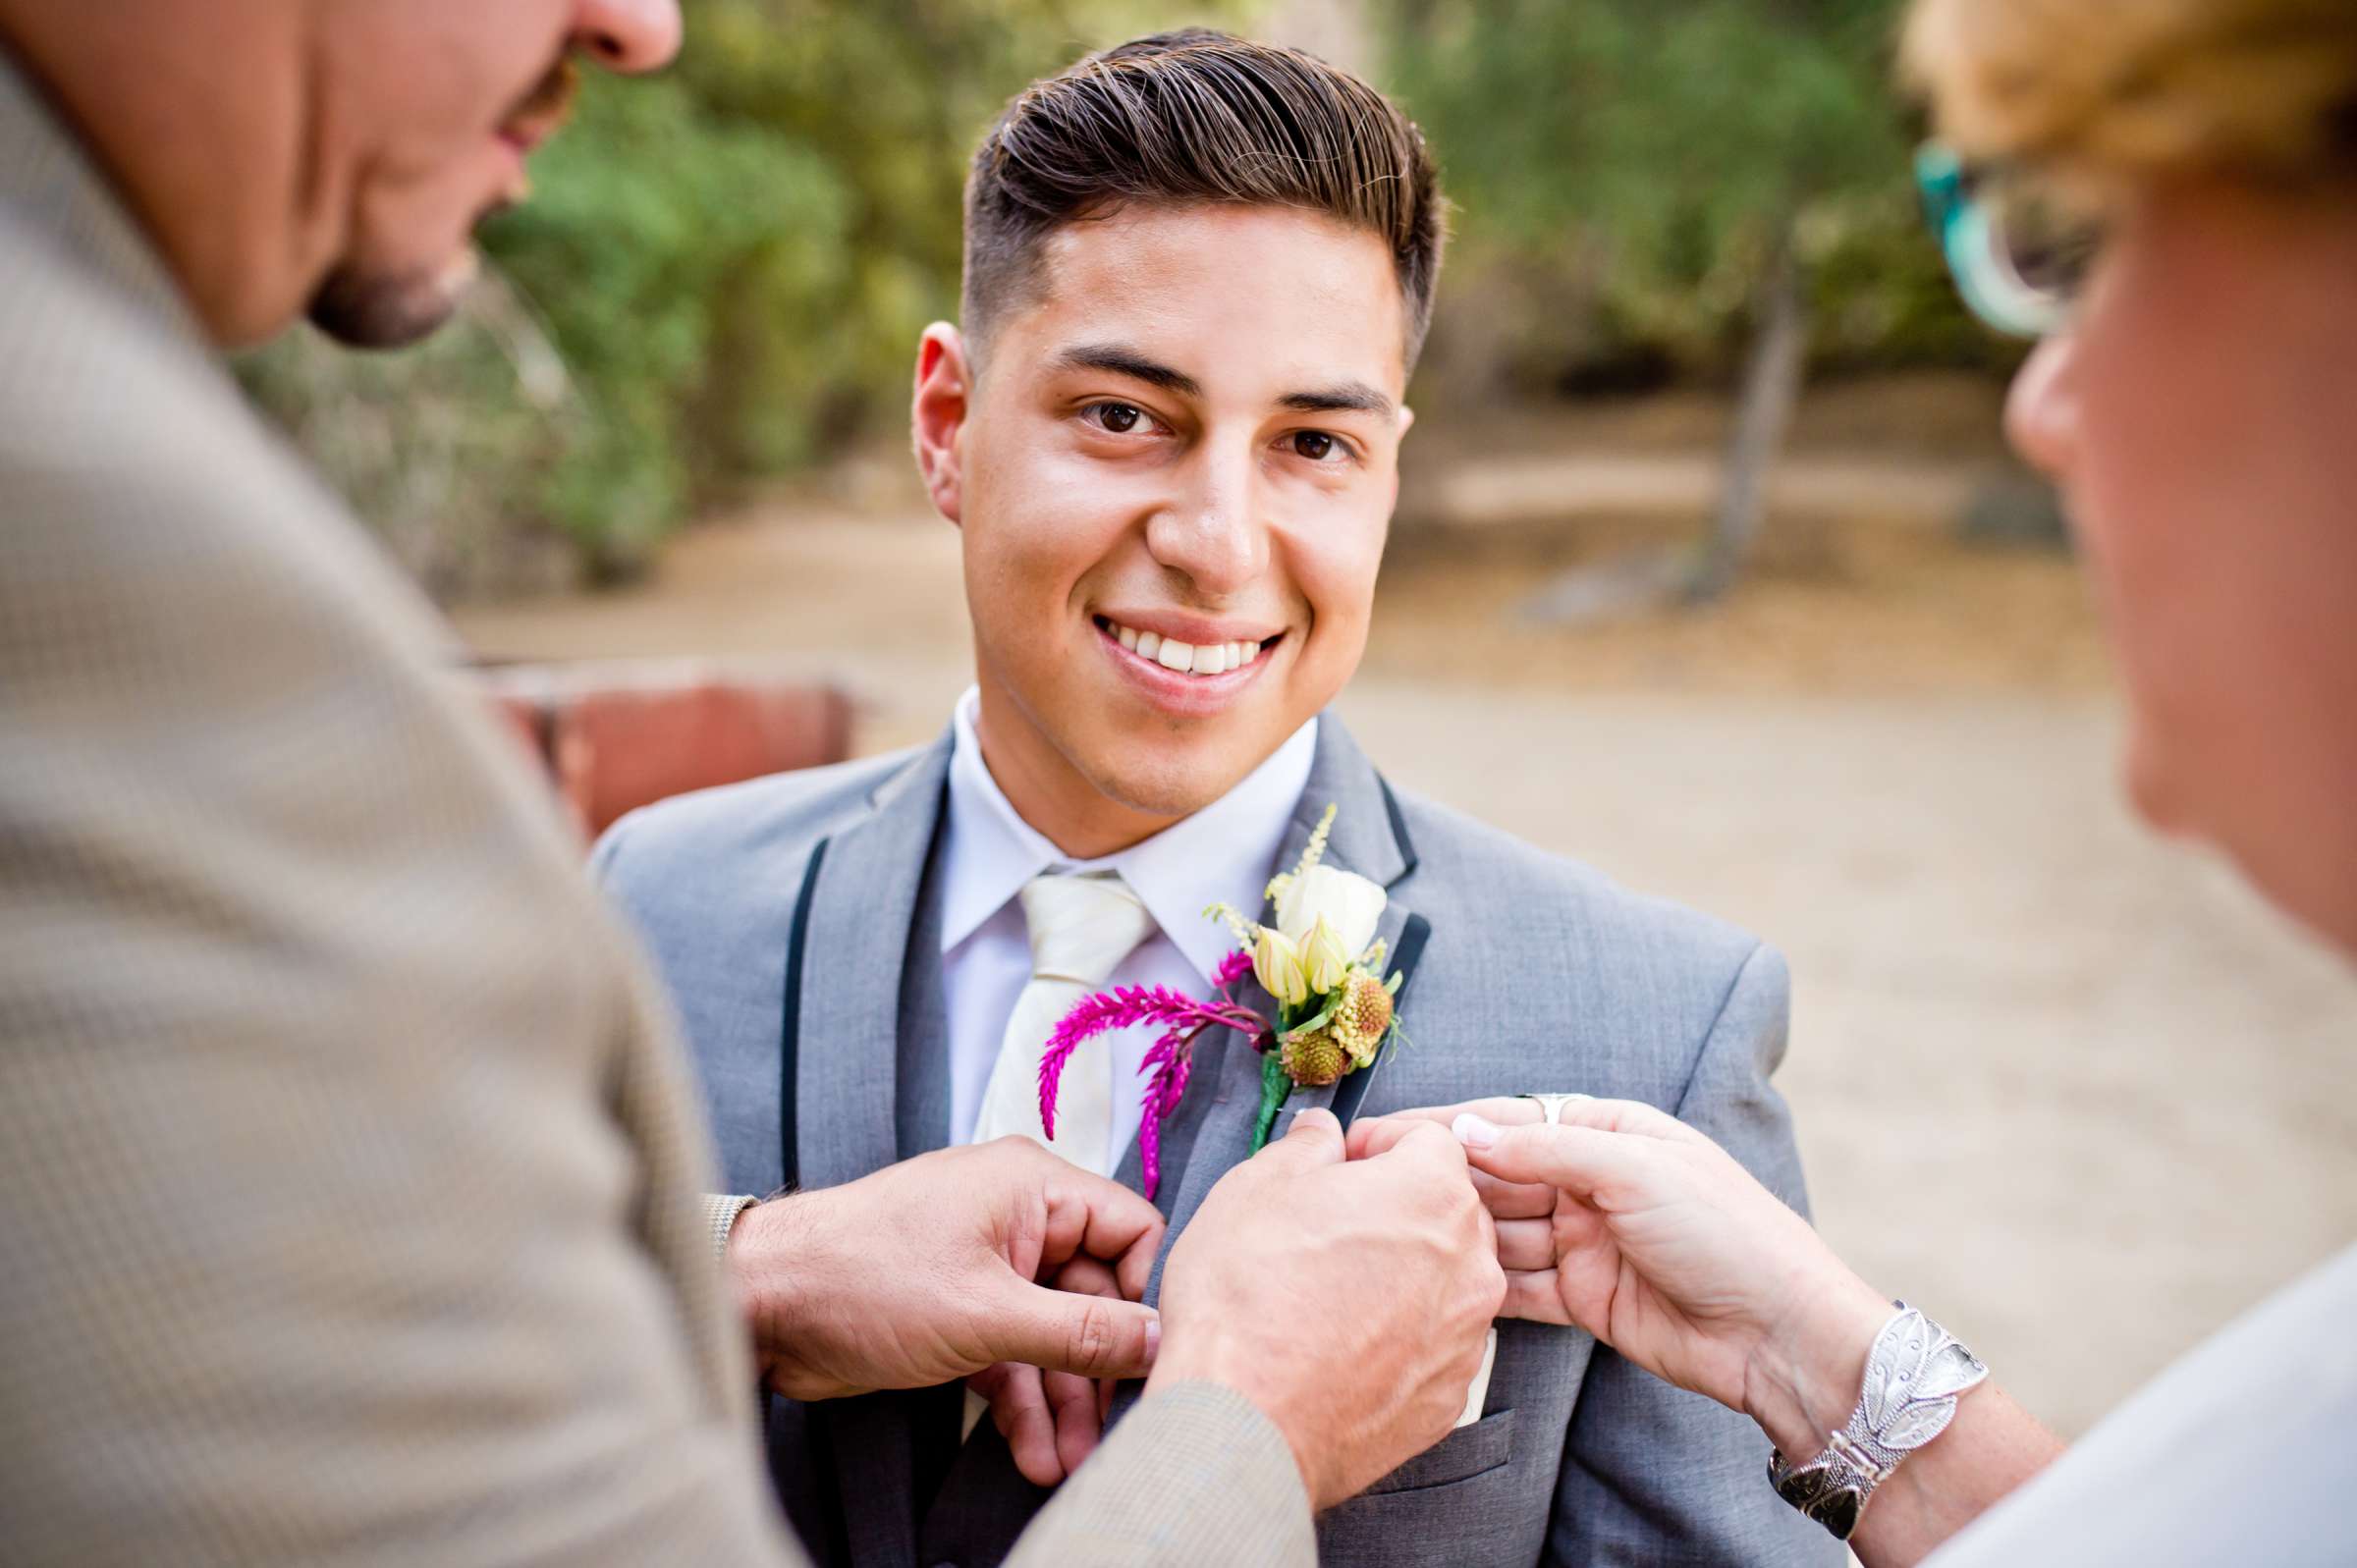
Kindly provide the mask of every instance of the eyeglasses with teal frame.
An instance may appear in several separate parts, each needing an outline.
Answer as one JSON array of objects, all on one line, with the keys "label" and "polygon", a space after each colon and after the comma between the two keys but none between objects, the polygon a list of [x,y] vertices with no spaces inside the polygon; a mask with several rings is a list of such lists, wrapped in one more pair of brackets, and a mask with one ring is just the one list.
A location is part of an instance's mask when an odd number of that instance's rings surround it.
[{"label": "eyeglasses with teal frame", "polygon": [[1964,301],[1981,320],[2001,333],[2034,339],[2052,334],[2068,325],[2084,278],[2100,243],[2100,229],[2086,219],[2067,216],[2031,182],[2010,178],[2001,170],[1976,170],[1966,165],[1952,149],[1935,141],[1920,148],[1914,165],[1926,215]]}]

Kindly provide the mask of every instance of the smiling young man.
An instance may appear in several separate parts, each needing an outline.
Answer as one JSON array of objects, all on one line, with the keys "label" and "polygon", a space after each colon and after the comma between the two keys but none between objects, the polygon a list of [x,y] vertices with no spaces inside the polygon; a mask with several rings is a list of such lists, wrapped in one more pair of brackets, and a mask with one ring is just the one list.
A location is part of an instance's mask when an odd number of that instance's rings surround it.
[{"label": "smiling young man", "polygon": [[[1410,416],[1404,390],[1432,309],[1444,208],[1417,130],[1368,86],[1300,53],[1191,31],[1109,49],[1019,94],[978,150],[967,187],[963,321],[925,332],[912,412],[917,460],[934,505],[960,531],[977,678],[937,744],[913,753],[706,792],[625,818],[599,848],[600,871],[650,942],[682,1003],[735,1191],[842,1180],[939,1146],[1018,1133],[1136,1185],[1146,1030],[1109,1036],[1067,1064],[1055,1139],[1040,1126],[1036,1089],[1045,1035],[1071,999],[1102,984],[1202,987],[1231,945],[1207,905],[1248,907],[1335,805],[1329,861],[1381,883],[1414,1042],[1365,1086],[1367,1111],[1523,1092],[1576,1090],[1652,1102],[1712,1132],[1792,1204],[1803,1196],[1786,1114],[1766,1077],[1782,1054],[1786,992],[1781,962],[1743,934],[1613,886],[1389,785],[1326,710],[1360,662]],[[1326,1561],[1834,1563],[1839,1550],[1755,1485],[1769,1449],[1747,1421],[1637,1374],[1576,1330],[1506,1323],[1472,1420],[1319,1521]],[[1009,1373],[994,1382],[996,1424],[962,1437],[957,1387],[771,1409],[771,1468],[793,1514],[837,1541],[839,1560],[993,1563],[1096,1433],[1086,1385]],[[1179,1248],[1213,1182],[1248,1154],[1261,1064],[1240,1038],[1212,1035],[1166,1131],[1158,1200]],[[1286,1333],[1347,1333],[1349,1301],[1301,1301]],[[761,1237],[744,1223],[729,1247],[740,1274],[760,1269]]]}]

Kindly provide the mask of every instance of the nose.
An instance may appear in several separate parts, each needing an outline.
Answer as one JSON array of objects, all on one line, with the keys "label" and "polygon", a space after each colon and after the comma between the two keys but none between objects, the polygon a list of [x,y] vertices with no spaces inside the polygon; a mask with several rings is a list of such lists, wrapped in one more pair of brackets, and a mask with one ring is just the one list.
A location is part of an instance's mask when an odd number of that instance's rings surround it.
[{"label": "nose", "polygon": [[680,49],[683,24],[676,0],[580,0],[574,30],[575,47],[610,70],[627,76],[655,71],[669,63]]},{"label": "nose", "polygon": [[1200,453],[1188,490],[1155,514],[1146,531],[1149,552],[1161,566],[1184,575],[1198,595],[1215,600],[1235,594],[1257,579],[1266,568],[1268,556],[1267,528],[1257,518],[1252,465],[1248,455],[1224,461],[1209,450]]},{"label": "nose", "polygon": [[2076,342],[2067,332],[2042,341],[2016,375],[2007,398],[2005,424],[2009,442],[2025,460],[2051,478],[2062,479],[2070,468],[2078,443],[2079,408],[2075,375]]}]

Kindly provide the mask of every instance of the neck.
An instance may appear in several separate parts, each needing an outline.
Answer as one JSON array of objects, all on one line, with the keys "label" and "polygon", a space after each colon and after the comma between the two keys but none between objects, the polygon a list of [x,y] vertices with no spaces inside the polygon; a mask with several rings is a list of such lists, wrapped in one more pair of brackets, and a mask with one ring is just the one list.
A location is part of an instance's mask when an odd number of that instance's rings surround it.
[{"label": "neck", "polygon": [[1049,744],[1006,697],[986,682],[981,685],[975,728],[983,761],[1002,793],[1023,821],[1074,860],[1091,860],[1122,851],[1168,828],[1179,818],[1143,811],[1106,795]]},{"label": "neck", "polygon": [[54,0],[0,0],[0,36],[74,130],[156,249],[209,335],[224,348],[257,343],[299,315],[313,286],[301,263],[307,238],[294,215],[306,210],[304,45],[291,7],[254,0],[213,0],[198,26],[185,0],[112,0],[102,5],[60,5]]}]

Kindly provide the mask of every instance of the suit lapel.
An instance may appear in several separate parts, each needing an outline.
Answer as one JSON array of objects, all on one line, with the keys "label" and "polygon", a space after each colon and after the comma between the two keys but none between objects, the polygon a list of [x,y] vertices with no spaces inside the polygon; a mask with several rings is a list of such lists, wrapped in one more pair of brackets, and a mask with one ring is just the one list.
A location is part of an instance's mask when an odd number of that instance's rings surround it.
[{"label": "suit lapel", "polygon": [[813,1188],[841,1184],[892,1164],[897,1157],[895,1069],[900,1055],[900,1018],[907,945],[941,810],[949,748],[946,739],[894,776],[871,797],[872,812],[832,838],[810,892],[796,1032],[797,1162],[800,1185]]},{"label": "suit lapel", "polygon": [[[917,1134],[920,1105],[900,1116],[898,1080],[912,1051],[941,1052],[939,1003],[910,1007],[911,985],[928,984],[938,993],[938,970],[925,978],[906,961],[938,924],[917,918],[941,813],[950,747],[946,739],[894,776],[871,798],[871,812],[830,838],[808,893],[795,1025],[795,1151],[800,1185],[813,1189],[851,1181],[897,1162],[904,1136]],[[916,1546],[912,1431],[934,1389],[872,1395],[809,1406],[813,1456],[832,1472],[813,1479],[840,1498],[844,1542],[852,1563],[912,1565]],[[904,1009],[913,1014],[927,1040],[903,1041]],[[929,1082],[918,1075],[917,1100],[934,1099]]]},{"label": "suit lapel", "polygon": [[[1215,1106],[1226,1102],[1228,1087],[1226,1080],[1232,1060],[1239,1060],[1251,1075],[1256,1105],[1260,1057],[1243,1038],[1228,1030],[1214,1030],[1197,1041],[1189,1089],[1162,1130],[1162,1179],[1154,1201],[1167,1221],[1173,1218],[1182,1178],[1195,1143]],[[1143,1191],[1142,1147],[1134,1137],[1113,1179],[1133,1191]]]},{"label": "suit lapel", "polygon": [[[1397,939],[1390,941],[1386,964],[1387,978],[1400,982],[1395,993],[1396,1011],[1404,1012],[1413,979],[1433,928],[1422,914],[1404,913]],[[1398,1047],[1390,1045],[1368,1065],[1339,1081],[1328,1107],[1346,1130],[1354,1119],[1374,1080]]]},{"label": "suit lapel", "polygon": [[951,1139],[952,1082],[941,939],[943,922],[942,846],[945,835],[936,835],[904,952],[897,1032],[898,1052],[896,1120],[898,1159],[905,1160],[947,1147]]},{"label": "suit lapel", "polygon": [[[1317,753],[1278,860],[1280,870],[1296,862],[1330,804],[1337,810],[1326,852],[1326,863],[1368,877],[1393,893],[1377,930],[1395,951],[1413,912],[1399,900],[1397,889],[1415,867],[1414,853],[1387,787],[1341,722],[1330,713],[1320,720]],[[1252,1124],[1259,1106],[1261,1057],[1240,1039],[1228,1034],[1216,1083],[1178,1168],[1178,1187],[1169,1210],[1174,1239],[1220,1175],[1249,1155]],[[1332,1106],[1336,1086],[1296,1091],[1288,1099],[1273,1135],[1281,1136],[1299,1109]],[[1158,1263],[1148,1300],[1157,1298],[1161,1273]],[[1198,1070],[1214,1065],[1198,1060]]]},{"label": "suit lapel", "polygon": [[[1430,926],[1399,900],[1398,890],[1416,868],[1416,856],[1391,792],[1339,720],[1329,713],[1320,720],[1317,756],[1279,858],[1279,869],[1294,864],[1330,803],[1338,808],[1325,858],[1328,863],[1372,879],[1393,894],[1377,930],[1397,954],[1411,925]],[[1226,1031],[1198,1045],[1195,1083],[1166,1131],[1163,1208],[1171,1225],[1148,1285],[1146,1302],[1156,1303],[1170,1247],[1222,1174],[1249,1156],[1251,1133],[1260,1099],[1261,1058],[1240,1036]],[[1336,1085],[1290,1095],[1273,1135],[1282,1135],[1301,1108],[1333,1106]],[[1117,1400],[1117,1415],[1135,1400],[1139,1385],[1127,1384]],[[1134,1158],[1124,1168],[1124,1179],[1135,1181]]]}]

